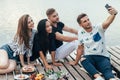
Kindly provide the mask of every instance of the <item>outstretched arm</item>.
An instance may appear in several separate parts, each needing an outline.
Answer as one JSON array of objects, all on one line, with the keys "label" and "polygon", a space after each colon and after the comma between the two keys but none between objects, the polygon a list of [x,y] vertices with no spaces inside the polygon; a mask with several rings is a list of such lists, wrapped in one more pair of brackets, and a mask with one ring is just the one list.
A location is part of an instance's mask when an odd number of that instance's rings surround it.
[{"label": "outstretched arm", "polygon": [[71,28],[67,26],[65,26],[64,25],[63,30],[71,33],[78,34],[78,30]]},{"label": "outstretched arm", "polygon": [[113,21],[117,13],[117,12],[113,7],[109,7],[111,8],[108,8],[108,11],[110,15],[109,16],[103,23],[103,25],[102,23],[103,29],[107,29],[109,26]]},{"label": "outstretched arm", "polygon": [[61,41],[70,42],[76,40],[78,40],[78,38],[76,37],[65,36],[62,34],[58,32],[56,32],[55,35],[56,35],[56,39]]}]

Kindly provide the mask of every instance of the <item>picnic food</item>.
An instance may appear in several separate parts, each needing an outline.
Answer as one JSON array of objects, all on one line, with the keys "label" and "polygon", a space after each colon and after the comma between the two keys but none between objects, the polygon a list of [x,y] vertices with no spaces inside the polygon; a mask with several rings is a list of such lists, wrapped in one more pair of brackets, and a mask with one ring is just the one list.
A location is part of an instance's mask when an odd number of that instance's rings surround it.
[{"label": "picnic food", "polygon": [[32,73],[34,74],[31,74],[30,78],[31,80],[35,80],[36,74],[37,73]]},{"label": "picnic food", "polygon": [[35,80],[44,80],[44,75],[40,73],[39,74],[35,74],[35,73],[31,75],[30,78],[30,79]]},{"label": "picnic food", "polygon": [[69,76],[69,73],[63,71],[59,71],[55,72],[51,70],[48,70],[46,73],[47,78],[50,80],[68,80]]},{"label": "picnic food", "polygon": [[23,79],[26,78],[24,77],[26,76],[22,74],[17,77]]},{"label": "picnic food", "polygon": [[32,66],[26,66],[22,68],[22,71],[25,72],[32,72],[36,69]]},{"label": "picnic food", "polygon": [[21,80],[28,79],[30,77],[28,75],[22,74],[17,74],[19,75],[15,75],[14,78],[14,79]]},{"label": "picnic food", "polygon": [[35,78],[35,80],[42,80],[44,77],[44,75],[42,74],[37,74]]}]

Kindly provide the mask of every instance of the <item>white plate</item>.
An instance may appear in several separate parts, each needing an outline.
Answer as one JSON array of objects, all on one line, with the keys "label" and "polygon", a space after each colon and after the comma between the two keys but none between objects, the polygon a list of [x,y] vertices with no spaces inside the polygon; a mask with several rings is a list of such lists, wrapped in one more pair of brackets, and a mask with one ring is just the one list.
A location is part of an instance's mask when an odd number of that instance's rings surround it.
[{"label": "white plate", "polygon": [[14,75],[14,79],[20,80],[23,79],[28,79],[30,77],[27,75],[23,74],[21,75],[24,75],[24,78],[20,78],[20,75],[22,74],[19,74],[15,76]]},{"label": "white plate", "polygon": [[[22,72],[29,73],[30,73],[35,71],[35,67],[31,66],[26,66],[22,68]],[[30,68],[30,69],[32,70],[28,71],[26,70]]]}]

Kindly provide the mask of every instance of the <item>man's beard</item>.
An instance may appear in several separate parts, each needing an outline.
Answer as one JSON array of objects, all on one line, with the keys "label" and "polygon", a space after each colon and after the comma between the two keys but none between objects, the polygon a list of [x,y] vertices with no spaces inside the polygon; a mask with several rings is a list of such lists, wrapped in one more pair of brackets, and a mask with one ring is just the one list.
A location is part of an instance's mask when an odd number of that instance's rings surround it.
[{"label": "man's beard", "polygon": [[93,28],[91,27],[93,26],[88,26],[84,28],[87,30]]},{"label": "man's beard", "polygon": [[52,22],[55,24],[58,22],[56,21]]},{"label": "man's beard", "polygon": [[53,21],[54,24],[59,22],[59,20],[55,21]]},{"label": "man's beard", "polygon": [[56,21],[52,22],[54,23],[58,23],[59,22],[59,18],[57,18]]}]

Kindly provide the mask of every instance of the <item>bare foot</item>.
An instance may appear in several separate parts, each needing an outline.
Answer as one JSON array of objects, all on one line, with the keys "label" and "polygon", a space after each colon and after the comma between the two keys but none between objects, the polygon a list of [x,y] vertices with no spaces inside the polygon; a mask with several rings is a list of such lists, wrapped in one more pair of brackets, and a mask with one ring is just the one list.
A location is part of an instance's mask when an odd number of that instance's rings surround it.
[{"label": "bare foot", "polygon": [[56,62],[52,64],[55,66],[63,66],[63,64],[61,63]]}]

